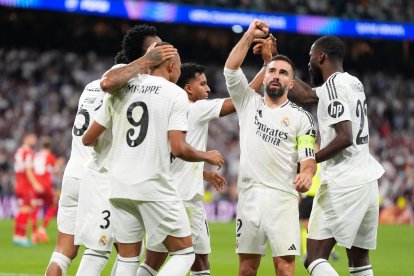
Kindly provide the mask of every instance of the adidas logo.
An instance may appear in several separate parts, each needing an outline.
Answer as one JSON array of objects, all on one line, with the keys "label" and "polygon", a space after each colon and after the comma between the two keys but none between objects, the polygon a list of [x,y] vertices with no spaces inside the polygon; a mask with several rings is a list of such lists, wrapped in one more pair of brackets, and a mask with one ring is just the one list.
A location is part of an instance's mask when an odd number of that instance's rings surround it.
[{"label": "adidas logo", "polygon": [[292,244],[290,248],[287,250],[296,250],[296,248],[294,244]]}]

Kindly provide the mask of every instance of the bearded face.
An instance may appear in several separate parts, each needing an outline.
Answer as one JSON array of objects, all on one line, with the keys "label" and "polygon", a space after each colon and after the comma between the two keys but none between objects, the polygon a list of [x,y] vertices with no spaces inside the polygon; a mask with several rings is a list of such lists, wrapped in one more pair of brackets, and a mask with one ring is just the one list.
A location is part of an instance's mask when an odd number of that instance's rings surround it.
[{"label": "bearded face", "polygon": [[285,94],[286,86],[282,86],[278,81],[273,80],[268,83],[267,84],[265,90],[267,94],[270,98],[277,99],[281,98]]},{"label": "bearded face", "polygon": [[316,87],[317,87],[321,86],[324,82],[322,72],[320,68],[311,64],[309,70],[310,75],[312,84]]}]

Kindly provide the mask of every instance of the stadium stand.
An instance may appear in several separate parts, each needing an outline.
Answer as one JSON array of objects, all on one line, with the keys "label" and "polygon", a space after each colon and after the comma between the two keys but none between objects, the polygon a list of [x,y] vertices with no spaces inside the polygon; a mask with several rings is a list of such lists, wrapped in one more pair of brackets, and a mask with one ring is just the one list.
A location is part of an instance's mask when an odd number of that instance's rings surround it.
[{"label": "stadium stand", "polygon": [[348,1],[342,0],[270,0],[266,1],[262,0],[218,0],[214,1],[210,0],[177,0],[169,1],[163,0],[163,2],[170,2],[190,5],[209,6],[228,8],[233,8],[245,10],[252,10],[296,14],[313,15],[328,16],[351,19],[363,19],[402,22],[410,22],[414,21],[414,2],[407,0],[398,0],[394,1],[388,0],[382,1],[378,1],[374,4],[370,4],[368,0],[352,0]]}]

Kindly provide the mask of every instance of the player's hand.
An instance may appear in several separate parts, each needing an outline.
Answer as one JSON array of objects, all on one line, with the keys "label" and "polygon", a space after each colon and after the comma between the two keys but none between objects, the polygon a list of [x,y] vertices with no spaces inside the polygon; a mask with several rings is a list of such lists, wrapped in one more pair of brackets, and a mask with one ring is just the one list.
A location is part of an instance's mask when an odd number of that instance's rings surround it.
[{"label": "player's hand", "polygon": [[274,56],[278,54],[277,50],[277,46],[276,39],[271,33],[266,39],[262,38],[257,38],[252,41],[258,43],[253,48],[253,54],[261,54],[264,62],[266,64],[270,63],[273,57]]},{"label": "player's hand", "polygon": [[303,172],[298,174],[297,175],[294,180],[295,189],[299,192],[303,193],[309,191],[310,187],[311,189],[312,179],[312,175],[311,175],[308,173]]},{"label": "player's hand", "polygon": [[254,19],[249,26],[248,30],[245,32],[253,34],[253,35],[255,38],[266,37],[269,32],[269,25],[265,22],[261,20],[257,19]]},{"label": "player's hand", "polygon": [[218,166],[218,171],[224,164],[224,158],[220,152],[216,150],[211,150],[213,151],[207,151],[206,153],[207,155],[206,162],[210,163],[209,164]]},{"label": "player's hand", "polygon": [[204,180],[215,187],[218,191],[222,190],[226,185],[227,187],[227,182],[224,176],[223,176],[219,173],[218,172],[204,171],[203,175]]},{"label": "player's hand", "polygon": [[177,49],[173,47],[175,46],[169,45],[163,45],[156,47],[155,47],[157,43],[155,41],[147,50],[147,51],[144,56],[148,61],[149,62],[149,66],[152,67],[158,65],[167,60],[172,58],[176,53],[177,55]]},{"label": "player's hand", "polygon": [[33,190],[34,188],[35,192],[40,194],[44,193],[44,189],[42,185],[41,184],[37,182],[38,183],[34,183],[33,186]]}]

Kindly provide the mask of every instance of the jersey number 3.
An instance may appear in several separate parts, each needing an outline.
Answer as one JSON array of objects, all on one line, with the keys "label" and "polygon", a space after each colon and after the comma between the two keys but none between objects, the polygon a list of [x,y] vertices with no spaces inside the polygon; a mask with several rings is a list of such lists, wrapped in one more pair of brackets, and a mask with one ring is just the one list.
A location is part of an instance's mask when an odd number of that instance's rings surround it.
[{"label": "jersey number 3", "polygon": [[148,129],[149,117],[147,105],[143,102],[139,101],[131,104],[128,108],[127,113],[127,117],[128,121],[132,126],[136,127],[140,127],[139,132],[136,138],[134,139],[136,129],[132,128],[128,129],[126,137],[127,144],[131,147],[135,147],[141,144],[144,140],[147,134]]}]

